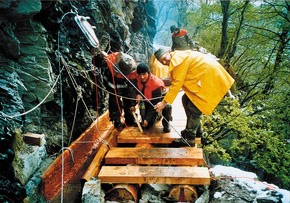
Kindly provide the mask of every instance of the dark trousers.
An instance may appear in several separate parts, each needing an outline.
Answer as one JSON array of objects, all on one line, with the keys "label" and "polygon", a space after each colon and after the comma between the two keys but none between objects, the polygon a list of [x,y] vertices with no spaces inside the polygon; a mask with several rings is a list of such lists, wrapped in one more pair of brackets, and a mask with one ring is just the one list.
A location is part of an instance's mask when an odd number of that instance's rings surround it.
[{"label": "dark trousers", "polygon": [[109,116],[111,121],[116,121],[120,120],[120,117],[123,110],[124,112],[124,116],[126,123],[133,123],[135,120],[130,110],[130,100],[122,98],[122,101],[119,94],[117,98],[115,95],[110,94],[109,97]]},{"label": "dark trousers", "polygon": [[162,116],[163,116],[162,120],[162,124],[164,128],[169,128],[169,121],[172,121],[172,106],[169,104],[168,103],[162,111]]},{"label": "dark trousers", "polygon": [[182,102],[186,115],[187,119],[186,128],[187,132],[191,135],[192,138],[195,138],[197,134],[198,135],[201,134],[201,117],[202,113],[191,101],[187,96],[185,93],[182,97]]}]

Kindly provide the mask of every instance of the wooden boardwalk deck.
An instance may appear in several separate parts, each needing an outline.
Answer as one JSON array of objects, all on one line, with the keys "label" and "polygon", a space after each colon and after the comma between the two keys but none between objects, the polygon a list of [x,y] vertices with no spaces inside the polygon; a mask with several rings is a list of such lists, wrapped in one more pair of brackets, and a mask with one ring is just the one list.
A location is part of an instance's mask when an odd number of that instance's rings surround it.
[{"label": "wooden boardwalk deck", "polygon": [[[112,147],[105,156],[104,166],[102,167],[98,176],[102,183],[151,184],[149,183],[166,184],[171,184],[210,185],[210,175],[208,169],[204,167],[205,163],[203,157],[203,152],[202,148],[193,147],[169,148],[163,146],[162,144],[169,144],[174,140],[180,138],[180,131],[184,129],[186,124],[186,116],[181,101],[182,91],[175,100],[173,104],[173,120],[171,124],[172,129],[170,133],[163,133],[163,128],[160,121],[150,130],[146,132],[142,132],[136,127],[131,127],[123,129],[117,137],[117,144],[137,144],[133,147],[123,146]],[[196,142],[200,145],[200,138],[197,138]],[[138,146],[143,143],[142,147]]]}]

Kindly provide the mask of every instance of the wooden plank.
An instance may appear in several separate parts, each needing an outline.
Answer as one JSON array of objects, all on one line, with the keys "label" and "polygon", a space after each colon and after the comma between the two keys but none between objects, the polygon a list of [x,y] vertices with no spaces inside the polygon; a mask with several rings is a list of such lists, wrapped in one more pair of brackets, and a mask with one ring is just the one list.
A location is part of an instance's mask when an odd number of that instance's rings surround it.
[{"label": "wooden plank", "polygon": [[204,165],[203,153],[201,148],[194,148],[190,147],[178,148],[128,148],[112,147],[105,157],[105,164],[116,164],[123,165],[127,164],[152,165],[179,165],[185,166]]},{"label": "wooden plank", "polygon": [[43,145],[45,135],[43,134],[37,134],[29,132],[25,134],[23,134],[23,141],[27,144],[33,145],[42,146],[42,143]]},{"label": "wooden plank", "polygon": [[151,143],[168,144],[172,142],[174,140],[179,138],[178,134],[176,133],[162,133],[161,134],[162,130],[160,127],[160,132],[152,131],[145,132],[141,133],[136,127],[128,127],[130,128],[125,128],[119,135],[117,139],[117,142],[120,143]]},{"label": "wooden plank", "polygon": [[[117,142],[120,143],[145,143],[164,144],[168,144],[172,143],[173,140],[181,138],[180,137],[180,136],[176,131],[172,131],[169,133],[163,133],[163,129],[162,127],[158,128],[159,127],[154,128],[154,130],[146,132],[141,133],[137,127],[130,127],[123,129],[123,131],[118,135]],[[201,143],[200,138],[196,138],[196,144],[200,144]]]},{"label": "wooden plank", "polygon": [[102,183],[124,183],[147,184],[181,184],[204,185],[210,185],[210,175],[208,169],[205,167],[197,167],[181,166],[177,167],[167,166],[132,166],[126,165],[128,166],[103,166],[98,176]]},{"label": "wooden plank", "polygon": [[[62,173],[63,175],[64,184],[69,183],[73,178],[77,178],[80,180],[82,175],[86,169],[88,161],[91,161],[99,148],[102,140],[105,140],[110,133],[115,130],[113,126],[109,119],[109,114],[107,110],[103,115],[99,116],[91,125],[88,129],[83,132],[69,147],[70,150],[65,150],[62,155],[61,153],[46,170],[41,177],[43,186],[41,191],[46,200],[49,201],[56,197],[60,193],[62,186]],[[64,171],[62,171],[63,160],[64,158]],[[69,151],[73,151],[73,156]]]},{"label": "wooden plank", "polygon": [[99,172],[100,171],[103,160],[106,154],[109,150],[111,145],[115,146],[117,144],[113,143],[115,142],[116,131],[112,131],[108,136],[105,143],[100,144],[100,147],[97,152],[94,158],[87,169],[82,178],[81,182],[84,183],[90,180],[91,178],[96,176]]}]

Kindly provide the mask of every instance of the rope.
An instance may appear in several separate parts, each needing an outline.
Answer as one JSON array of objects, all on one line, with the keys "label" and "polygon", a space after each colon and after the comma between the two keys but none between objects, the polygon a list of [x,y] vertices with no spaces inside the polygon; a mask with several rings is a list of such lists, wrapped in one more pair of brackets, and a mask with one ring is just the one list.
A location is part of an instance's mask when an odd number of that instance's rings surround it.
[{"label": "rope", "polygon": [[[94,77],[95,83],[93,84],[96,84],[96,89],[95,87],[96,92],[95,90],[96,98],[96,110],[97,114],[96,117],[98,117],[98,104],[99,102],[98,91],[97,76],[96,78],[97,74],[96,75],[97,71],[96,73],[96,68],[94,65]],[[96,49],[94,49],[94,55],[96,55]],[[95,57],[94,58],[95,60]]]},{"label": "rope", "polygon": [[79,98],[78,96],[76,103],[76,105],[74,115],[72,127],[69,139],[68,145],[70,145],[73,131],[74,130],[74,126],[76,118],[77,111],[79,99]]},{"label": "rope", "polygon": [[70,72],[68,64],[66,62],[62,56],[61,55],[61,60],[65,67],[71,80],[74,87],[78,95],[78,98],[80,98],[84,105],[88,113],[91,120],[94,121],[94,120],[91,114],[90,113],[88,108],[84,100],[83,99],[81,92],[81,88],[77,83],[72,75],[72,73]]},{"label": "rope", "polygon": [[[60,96],[61,114],[61,119],[62,131],[61,135],[62,139],[62,163],[61,172],[62,170],[61,179],[61,203],[63,203],[64,199],[64,124],[63,111],[62,86],[61,70],[60,69],[61,65],[60,54],[60,43],[59,45],[60,37],[60,30],[58,30],[57,50],[58,52],[58,64],[60,75]],[[60,22],[61,24],[63,19],[66,15],[71,14],[77,14],[77,11],[76,7],[74,7],[70,1],[69,2],[71,6],[75,11],[76,12],[68,12],[64,14],[60,20]]]},{"label": "rope", "polygon": [[61,67],[60,54],[60,47],[59,43],[60,35],[60,31],[58,31],[58,42],[57,40],[58,46],[58,65],[60,73],[60,97],[61,115],[61,136],[62,144],[61,142],[62,148],[61,147],[62,153],[62,165],[61,169],[62,173],[61,178],[61,203],[63,203],[64,195],[64,126],[63,109],[63,103],[62,86],[62,80],[60,68]]},{"label": "rope", "polygon": [[8,118],[13,119],[13,118],[22,116],[27,114],[33,111],[39,107],[40,105],[44,103],[44,102],[52,92],[53,91],[55,86],[60,78],[61,73],[63,70],[64,69],[60,70],[60,74],[59,74],[54,82],[54,83],[47,95],[41,100],[41,102],[31,109],[27,111],[20,114],[14,115],[11,116],[6,114],[2,112],[3,116]]},{"label": "rope", "polygon": [[[62,56],[61,55],[61,60],[64,65],[64,66],[66,69],[70,78],[75,89],[77,93],[77,100],[75,112],[74,117],[72,132],[73,132],[73,131],[75,120],[76,115],[77,111],[78,101],[80,98],[83,103],[85,107],[87,112],[88,112],[89,116],[93,123],[94,120],[84,100],[83,99],[82,95],[81,86],[79,86],[74,78],[72,73],[70,71],[69,67],[70,67]],[[98,128],[96,128],[97,131],[100,135],[100,132]],[[101,141],[97,138],[99,142]],[[70,138],[71,140],[71,135]]]}]

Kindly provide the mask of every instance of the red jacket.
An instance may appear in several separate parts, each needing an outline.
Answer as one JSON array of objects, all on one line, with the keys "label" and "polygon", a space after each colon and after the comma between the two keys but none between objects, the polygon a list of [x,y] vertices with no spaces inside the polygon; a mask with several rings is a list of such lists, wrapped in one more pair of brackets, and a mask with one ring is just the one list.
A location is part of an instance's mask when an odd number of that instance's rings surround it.
[{"label": "red jacket", "polygon": [[179,33],[175,34],[174,32],[172,35],[172,48],[171,46],[172,51],[179,50],[187,50],[191,49],[192,50],[194,49],[194,45],[192,40],[191,40],[187,34],[187,30],[181,29],[180,29]]},{"label": "red jacket", "polygon": [[187,31],[183,29],[180,29],[180,32],[176,34],[174,33],[173,32],[172,37],[178,37],[185,36],[187,33]]},{"label": "red jacket", "polygon": [[[146,98],[150,100],[151,98],[152,100],[152,92],[157,89],[160,88],[162,89],[162,92],[164,92],[164,87],[165,89],[164,83],[161,79],[151,74],[150,74],[147,82],[143,86],[139,77],[137,77],[137,84],[138,88],[142,93],[142,89],[144,88],[144,92],[143,93]],[[158,96],[162,96],[162,93],[161,95]],[[144,87],[145,86],[145,89]]]}]

